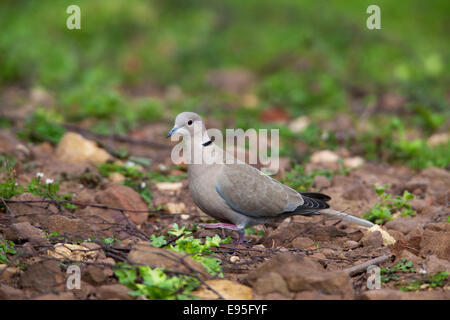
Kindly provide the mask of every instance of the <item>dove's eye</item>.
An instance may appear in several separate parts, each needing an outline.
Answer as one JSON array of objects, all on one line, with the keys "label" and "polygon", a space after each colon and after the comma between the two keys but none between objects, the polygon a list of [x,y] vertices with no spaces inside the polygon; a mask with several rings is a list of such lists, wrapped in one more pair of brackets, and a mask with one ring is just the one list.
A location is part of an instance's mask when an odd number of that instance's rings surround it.
[{"label": "dove's eye", "polygon": [[189,120],[188,123],[188,125],[192,125],[193,121],[191,120]]}]

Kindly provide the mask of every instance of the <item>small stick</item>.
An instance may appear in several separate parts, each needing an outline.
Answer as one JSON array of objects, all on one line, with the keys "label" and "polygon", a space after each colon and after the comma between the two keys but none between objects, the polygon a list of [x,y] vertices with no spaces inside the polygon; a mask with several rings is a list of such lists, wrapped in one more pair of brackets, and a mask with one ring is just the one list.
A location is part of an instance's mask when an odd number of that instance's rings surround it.
[{"label": "small stick", "polygon": [[365,272],[369,266],[379,264],[384,262],[390,259],[392,255],[384,255],[370,260],[358,265],[348,268],[344,269],[344,271],[348,273],[351,277],[362,272]]}]

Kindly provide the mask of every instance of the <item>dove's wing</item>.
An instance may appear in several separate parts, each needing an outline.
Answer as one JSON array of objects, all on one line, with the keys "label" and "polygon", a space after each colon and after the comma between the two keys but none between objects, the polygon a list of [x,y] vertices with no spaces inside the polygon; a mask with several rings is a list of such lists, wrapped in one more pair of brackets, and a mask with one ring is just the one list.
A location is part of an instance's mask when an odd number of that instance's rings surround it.
[{"label": "dove's wing", "polygon": [[326,203],[318,199],[304,197],[290,187],[284,185],[255,168],[245,164],[232,164],[223,166],[221,171],[217,178],[216,186],[216,190],[219,194],[233,210],[245,215],[252,217],[275,217],[285,213],[310,214],[314,212],[318,209],[329,208]]}]

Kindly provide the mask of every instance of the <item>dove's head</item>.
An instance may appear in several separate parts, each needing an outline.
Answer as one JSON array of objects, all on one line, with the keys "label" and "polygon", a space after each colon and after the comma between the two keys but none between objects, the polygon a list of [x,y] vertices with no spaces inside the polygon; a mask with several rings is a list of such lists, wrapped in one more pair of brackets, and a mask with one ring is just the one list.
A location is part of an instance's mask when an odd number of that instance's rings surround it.
[{"label": "dove's head", "polygon": [[195,113],[191,112],[182,112],[176,117],[174,126],[169,132],[167,136],[168,137],[172,136],[175,132],[179,133],[183,136],[189,135],[190,136],[194,136],[198,134],[202,134],[205,130],[204,125],[200,116]]}]

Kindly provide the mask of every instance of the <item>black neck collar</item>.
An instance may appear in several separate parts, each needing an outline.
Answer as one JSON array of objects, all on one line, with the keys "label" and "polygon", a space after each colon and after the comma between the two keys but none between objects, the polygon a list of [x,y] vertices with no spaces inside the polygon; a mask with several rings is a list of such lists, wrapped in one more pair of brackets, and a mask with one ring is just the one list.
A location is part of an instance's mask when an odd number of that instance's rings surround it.
[{"label": "black neck collar", "polygon": [[210,139],[209,141],[202,143],[203,146],[207,146],[213,143],[212,142]]}]

